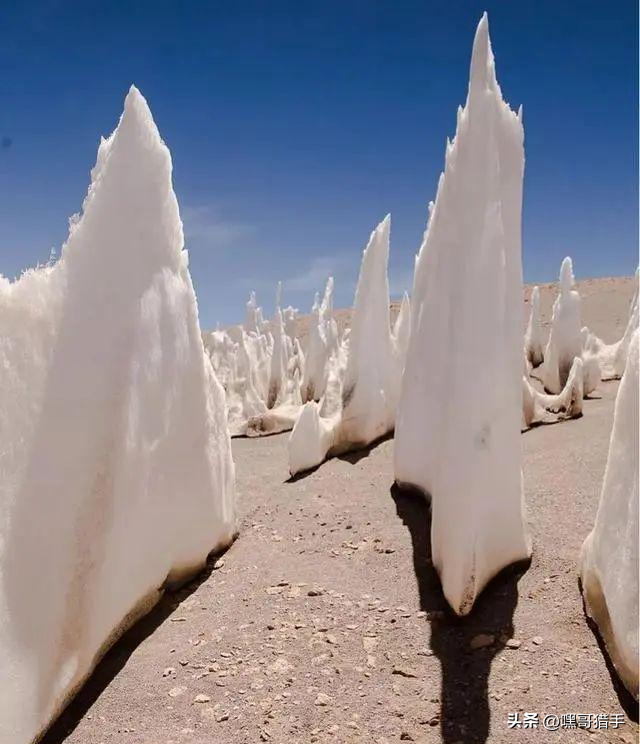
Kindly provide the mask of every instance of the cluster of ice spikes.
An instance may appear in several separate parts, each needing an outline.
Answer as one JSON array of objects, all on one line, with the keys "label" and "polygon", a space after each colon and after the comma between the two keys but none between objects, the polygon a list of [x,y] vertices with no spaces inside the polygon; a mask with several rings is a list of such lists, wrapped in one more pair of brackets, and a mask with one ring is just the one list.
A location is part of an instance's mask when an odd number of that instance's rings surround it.
[{"label": "cluster of ice spikes", "polygon": [[[252,292],[248,303],[244,325],[203,335],[205,347],[226,396],[230,432],[232,436],[262,436],[294,429],[290,445],[290,469],[292,474],[319,464],[339,443],[342,450],[365,445],[393,430],[409,329],[409,299],[405,296],[392,329],[387,271],[390,221],[388,216],[373,233],[364,254],[350,328],[340,334],[333,312],[333,278],[329,276],[322,298],[316,293],[310,315],[307,333],[299,336],[298,310],[292,307],[281,309],[282,286],[278,284],[274,317],[266,322]],[[343,417],[345,423],[341,434],[334,430]],[[307,432],[312,419],[311,427],[319,434],[315,437]],[[320,435],[327,427],[331,433]]]},{"label": "cluster of ice spikes", "polygon": [[[623,335],[619,341],[608,345],[581,323],[581,298],[576,288],[571,257],[566,257],[561,264],[558,295],[554,303],[548,340],[543,350],[542,340],[544,336],[541,322],[539,288],[534,286],[531,297],[531,309],[524,342],[523,404],[523,429],[542,423],[553,423],[559,420],[578,417],[583,413],[582,399],[591,395],[602,381],[620,379],[626,366],[632,335],[638,324],[638,274],[636,274],[635,292],[630,305],[627,324]],[[544,388],[544,392],[538,390],[532,380],[537,380]]]}]

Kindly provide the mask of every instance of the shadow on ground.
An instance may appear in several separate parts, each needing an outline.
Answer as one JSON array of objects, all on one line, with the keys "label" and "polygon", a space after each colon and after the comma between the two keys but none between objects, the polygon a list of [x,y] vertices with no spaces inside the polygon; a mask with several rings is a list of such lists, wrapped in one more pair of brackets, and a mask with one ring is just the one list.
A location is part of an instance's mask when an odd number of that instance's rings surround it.
[{"label": "shadow on ground", "polygon": [[[414,569],[419,591],[421,609],[427,612],[427,621],[430,625],[430,647],[439,660],[441,667],[441,695],[440,722],[443,741],[447,744],[483,744],[488,738],[491,727],[491,716],[488,695],[488,681],[493,659],[505,649],[505,643],[513,635],[513,617],[518,598],[517,582],[528,567],[529,562],[518,563],[502,572],[487,586],[476,602],[470,615],[462,618],[456,616],[450,609],[443,595],[441,585],[431,558],[431,511],[427,500],[421,493],[393,486],[391,490],[398,514],[409,531],[412,539]],[[495,639],[489,646],[471,650],[472,639],[481,634],[491,635]]]},{"label": "shadow on ground", "polygon": [[350,448],[346,451],[339,449],[330,450],[325,460],[321,463],[313,467],[290,476],[284,483],[294,483],[309,476],[318,470],[324,462],[330,459],[336,459],[355,464],[368,457],[373,450],[383,443],[393,438],[394,434],[392,431],[375,440],[371,444],[353,449]]},{"label": "shadow on ground", "polygon": [[394,432],[392,431],[385,434],[364,447],[349,450],[335,455],[336,458],[350,463],[355,464],[368,457],[378,446],[394,437]]},{"label": "shadow on ground", "polygon": [[197,590],[199,586],[207,580],[213,571],[215,562],[226,550],[209,556],[205,568],[189,581],[178,588],[166,591],[152,610],[137,622],[110,648],[77,694],[66,707],[41,739],[39,744],[61,744],[75,729],[100,695],[124,667],[135,649],[179,608],[181,603]]}]

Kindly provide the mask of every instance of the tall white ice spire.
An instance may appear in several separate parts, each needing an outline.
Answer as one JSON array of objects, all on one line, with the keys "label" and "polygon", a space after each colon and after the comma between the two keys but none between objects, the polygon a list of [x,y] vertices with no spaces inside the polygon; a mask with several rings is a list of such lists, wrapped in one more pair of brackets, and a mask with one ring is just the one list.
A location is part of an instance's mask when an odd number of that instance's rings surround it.
[{"label": "tall white ice spire", "polygon": [[549,337],[544,353],[544,364],[541,371],[541,377],[546,390],[555,394],[559,394],[566,383],[574,358],[582,356],[583,343],[581,317],[581,297],[576,289],[571,257],[565,257],[562,263],[559,278],[559,293],[554,303]]},{"label": "tall white ice spire", "polygon": [[596,622],[614,666],[628,690],[638,700],[638,655],[639,651],[638,614],[639,607],[638,578],[639,559],[638,554],[639,475],[638,462],[639,440],[638,432],[639,406],[639,337],[637,328],[632,334],[626,366],[617,394],[607,462],[599,505],[594,527],[583,544],[581,555],[581,580],[587,613]]},{"label": "tall white ice spire", "polygon": [[[388,270],[390,219],[388,215],[371,234],[363,255],[354,303],[342,392],[335,406],[329,403],[333,390],[328,390],[320,407],[314,400],[307,403],[292,432],[289,443],[289,467],[292,474],[319,465],[327,455],[365,446],[393,430],[404,361],[404,338],[406,323],[402,318],[398,328],[398,338],[392,335],[390,325]],[[331,388],[331,370],[335,371],[338,361],[336,354],[329,358],[327,389]],[[409,307],[408,301],[402,304],[406,312]]]},{"label": "tall white ice spire", "polygon": [[525,354],[532,367],[537,367],[542,363],[544,358],[543,347],[543,334],[540,316],[540,298],[538,286],[535,286],[532,291],[530,304],[531,306],[527,329],[525,335]]},{"label": "tall white ice spire", "polygon": [[448,602],[459,615],[468,613],[481,589],[502,568],[531,554],[524,527],[520,439],[522,404],[522,306],[521,217],[524,159],[522,123],[502,98],[497,82],[486,13],[477,27],[471,59],[469,90],[465,107],[458,111],[456,137],[446,147],[445,165],[416,266],[412,298],[411,331],[396,428],[395,475],[397,482],[417,487],[432,498],[432,552]]},{"label": "tall white ice spire", "polygon": [[54,266],[29,271],[12,284],[0,283],[0,655],[0,743],[27,744],[35,740],[90,672],[107,646],[157,601],[166,582],[177,581],[202,568],[210,551],[228,544],[234,532],[234,475],[223,392],[204,351],[176,196],[173,191],[171,158],[142,95],[133,86],[126,97],[123,115],[113,135],[101,143],[81,217],[73,222],[60,259]]}]

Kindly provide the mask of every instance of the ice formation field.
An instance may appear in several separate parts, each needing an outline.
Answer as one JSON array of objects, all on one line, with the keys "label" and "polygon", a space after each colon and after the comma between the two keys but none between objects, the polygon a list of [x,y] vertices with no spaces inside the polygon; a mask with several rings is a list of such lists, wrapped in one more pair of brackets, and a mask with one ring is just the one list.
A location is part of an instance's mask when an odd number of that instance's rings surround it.
[{"label": "ice formation field", "polygon": [[235,532],[234,473],[222,391],[203,348],[177,202],[172,186],[172,162],[142,95],[132,86],[116,131],[101,143],[81,216],[72,220],[68,239],[57,264],[28,271],[13,284],[3,279],[0,284],[0,743],[27,744],[37,737],[92,670],[98,658],[130,624],[152,607],[167,584],[179,582],[200,569],[211,551],[228,545]]},{"label": "ice formation field", "polygon": [[[172,174],[172,161],[142,94],[132,85],[116,130],[101,142],[81,214],[73,216],[59,260],[27,271],[13,282],[0,277],[0,744],[33,744],[83,684],[109,647],[168,590],[202,570],[210,554],[229,546],[246,516],[261,541],[244,574],[283,565],[270,543],[284,541],[277,529],[291,517],[288,565],[313,574],[327,557],[346,560],[345,576],[359,557],[356,590],[341,592],[277,577],[265,590],[271,615],[283,609],[275,600],[343,600],[349,630],[358,630],[358,612],[393,613],[365,592],[357,601],[345,597],[365,588],[368,560],[397,553],[374,532],[400,533],[370,516],[366,499],[361,498],[367,535],[357,543],[346,497],[333,528],[319,515],[333,497],[329,476],[311,496],[299,482],[329,458],[364,449],[360,495],[370,496],[366,457],[394,434],[383,491],[409,532],[417,581],[415,614],[396,607],[402,621],[427,616],[431,641],[441,653],[442,678],[453,647],[445,625],[472,612],[480,593],[505,567],[530,560],[532,549],[524,497],[522,440],[521,431],[590,415],[588,406],[615,394],[601,383],[621,378],[597,517],[579,558],[573,546],[564,574],[580,574],[586,609],[602,637],[617,673],[633,696],[638,697],[638,288],[628,310],[618,310],[615,336],[585,325],[571,257],[564,258],[549,323],[550,294],[534,286],[525,326],[521,242],[524,159],[523,117],[502,98],[485,13],[473,39],[466,103],[457,110],[455,137],[446,144],[444,165],[415,264],[411,296],[405,294],[393,321],[389,282],[390,214],[372,231],[364,249],[348,324],[337,323],[332,276],[310,302],[309,317],[282,302],[288,287],[278,284],[273,314],[266,318],[252,291],[240,325],[202,333]],[[289,431],[277,488],[296,498],[273,505],[259,468],[272,474],[273,439],[263,443],[255,468],[247,477],[253,511],[237,516],[231,437],[256,438]],[[474,633],[462,653],[503,649],[511,640],[517,591],[492,634]],[[239,662],[260,660],[266,646],[279,660],[257,670],[269,677],[290,669],[271,621],[269,643]],[[368,619],[367,634],[358,635],[357,654],[376,670],[374,622]],[[425,600],[426,568],[433,564],[443,590],[433,607]],[[305,654],[328,631],[315,616],[293,630],[314,626]],[[350,534],[327,551],[322,541],[344,527]],[[217,669],[211,659],[189,678],[200,681]],[[384,576],[387,586],[408,575],[405,566]],[[332,698],[305,683],[321,709]],[[419,676],[397,663],[391,673],[406,680]],[[213,704],[208,718],[222,724],[230,719]],[[260,625],[252,620],[239,626],[248,637]],[[191,704],[210,703],[212,695],[199,693]],[[309,668],[325,662],[329,654],[309,658]],[[291,630],[289,605],[279,630]],[[213,613],[197,644],[219,620]],[[295,612],[321,612],[309,601]],[[301,528],[306,507],[315,515]],[[319,643],[338,646],[328,633]],[[348,497],[350,472],[341,484]],[[413,497],[414,513],[402,501]]]},{"label": "ice formation field", "polygon": [[[229,428],[232,436],[261,436],[291,430],[303,403],[302,393],[313,388],[305,374],[310,367],[319,380],[316,384],[319,390],[328,357],[324,354],[319,361],[312,341],[304,354],[297,336],[297,310],[291,306],[281,309],[282,286],[278,285],[275,313],[271,322],[265,321],[261,309],[257,304],[256,294],[252,292],[248,302],[244,325],[203,334],[204,343],[215,372],[223,387],[227,404]],[[332,284],[331,279],[328,284],[322,309],[315,306],[317,320],[321,327],[317,332],[324,332],[324,316],[330,317],[330,303]]]}]

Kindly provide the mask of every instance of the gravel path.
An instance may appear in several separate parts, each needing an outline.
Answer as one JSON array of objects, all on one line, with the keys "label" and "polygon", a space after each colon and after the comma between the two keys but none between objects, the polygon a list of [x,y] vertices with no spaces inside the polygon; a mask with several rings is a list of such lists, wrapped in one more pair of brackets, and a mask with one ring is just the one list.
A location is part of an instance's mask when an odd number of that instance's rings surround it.
[{"label": "gravel path", "polygon": [[[530,430],[522,437],[528,519],[535,546],[531,566],[505,572],[488,587],[469,618],[459,620],[449,615],[429,560],[428,508],[420,497],[392,489],[392,439],[384,441],[370,450],[333,460],[303,478],[287,483],[286,434],[260,440],[234,440],[241,525],[239,540],[196,581],[168,597],[111,650],[87,685],[44,741],[50,744],[218,744],[323,742],[377,744],[405,741],[474,744],[484,742],[636,742],[637,711],[612,679],[597,639],[585,620],[577,579],[577,561],[581,544],[593,523],[604,470],[617,383],[602,383],[598,399],[587,401],[582,419]],[[546,714],[622,714],[626,723],[617,729],[544,731],[541,722]],[[508,715],[539,713],[539,729],[508,729]]]}]

